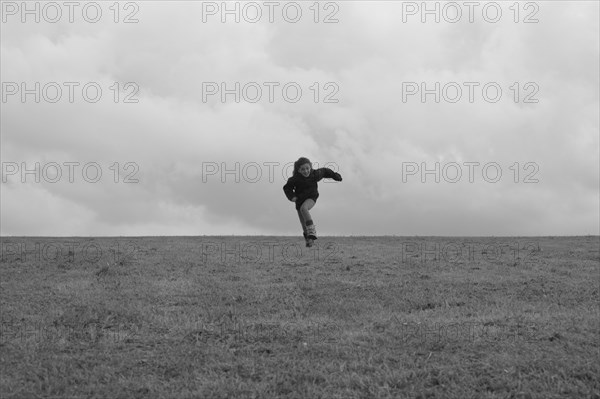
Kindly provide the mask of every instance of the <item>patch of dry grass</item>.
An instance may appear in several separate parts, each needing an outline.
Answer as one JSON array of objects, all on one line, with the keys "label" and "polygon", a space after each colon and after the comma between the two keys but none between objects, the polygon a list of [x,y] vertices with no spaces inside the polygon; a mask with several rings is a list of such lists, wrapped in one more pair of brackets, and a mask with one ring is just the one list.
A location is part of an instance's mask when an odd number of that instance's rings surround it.
[{"label": "patch of dry grass", "polygon": [[[222,397],[357,398],[371,397],[522,398],[599,398],[599,301],[600,243],[598,237],[482,238],[321,237],[313,250],[301,247],[302,239],[274,237],[63,238],[2,238],[1,283],[0,390],[1,398],[52,397],[97,398]],[[84,253],[84,246],[101,251]]]}]

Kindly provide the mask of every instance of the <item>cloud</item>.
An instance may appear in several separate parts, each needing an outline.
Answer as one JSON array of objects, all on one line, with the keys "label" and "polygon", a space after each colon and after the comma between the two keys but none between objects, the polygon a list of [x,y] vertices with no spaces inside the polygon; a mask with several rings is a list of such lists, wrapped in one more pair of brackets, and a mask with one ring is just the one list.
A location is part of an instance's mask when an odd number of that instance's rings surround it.
[{"label": "cloud", "polygon": [[[598,106],[598,4],[592,2],[540,3],[536,24],[513,23],[513,13],[506,5],[500,23],[488,23],[476,12],[473,24],[464,18],[458,23],[421,23],[419,14],[402,23],[402,3],[338,2],[339,8],[320,9],[319,21],[329,15],[340,20],[337,24],[313,23],[314,12],[306,2],[300,22],[286,23],[276,11],[274,21],[220,23],[220,15],[210,16],[204,24],[202,3],[140,2],[137,24],[115,24],[107,7],[101,23],[21,23],[16,18],[2,25],[2,90],[8,82],[25,83],[28,88],[53,82],[63,91],[60,102],[35,101],[30,93],[23,104],[18,94],[2,102],[2,162],[28,163],[98,162],[103,173],[101,182],[89,183],[80,175],[74,182],[22,183],[19,174],[7,176],[2,186],[2,234],[43,235],[296,234],[300,231],[294,207],[282,194],[290,163],[303,155],[344,175],[344,183],[320,183],[321,196],[313,212],[321,234],[521,235],[526,234],[598,234]],[[500,166],[503,179],[493,184],[481,169],[492,162]],[[99,102],[86,101],[84,87],[90,81],[103,90]],[[457,184],[446,181],[456,162],[463,176]],[[420,89],[434,89],[438,82],[441,100],[428,93],[423,103]],[[473,182],[469,182],[467,162],[479,162]],[[422,164],[430,170],[439,164],[439,184],[432,173],[422,175]],[[134,170],[139,183],[127,184],[122,181]],[[420,166],[416,175],[405,175],[407,164]],[[488,99],[499,86],[502,96],[496,103]],[[69,103],[67,82],[77,82]],[[416,95],[407,95],[407,83],[419,89]],[[114,163],[118,161],[121,171],[114,183]],[[521,9],[520,19],[532,11]]]}]

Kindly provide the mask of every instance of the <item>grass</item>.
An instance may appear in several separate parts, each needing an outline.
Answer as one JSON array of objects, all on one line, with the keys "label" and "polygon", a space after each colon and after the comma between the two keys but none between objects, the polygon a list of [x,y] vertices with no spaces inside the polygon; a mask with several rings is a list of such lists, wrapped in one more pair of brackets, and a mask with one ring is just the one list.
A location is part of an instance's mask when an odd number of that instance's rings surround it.
[{"label": "grass", "polygon": [[0,398],[270,398],[600,398],[599,326],[600,242],[597,236],[582,237],[472,238],[414,237],[320,237],[315,248],[304,248],[302,238],[284,237],[2,238],[1,281]]}]

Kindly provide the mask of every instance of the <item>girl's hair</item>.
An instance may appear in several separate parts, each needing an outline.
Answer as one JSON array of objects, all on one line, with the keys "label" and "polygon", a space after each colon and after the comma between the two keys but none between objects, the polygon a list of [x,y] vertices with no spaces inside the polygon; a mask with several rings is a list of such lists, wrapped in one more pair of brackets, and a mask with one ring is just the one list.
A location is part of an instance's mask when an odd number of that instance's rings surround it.
[{"label": "girl's hair", "polygon": [[300,157],[294,164],[294,175],[295,175],[299,174],[299,170],[298,170],[300,166],[305,164],[307,163],[311,165],[311,170],[312,168],[312,164],[308,158],[304,157]]}]

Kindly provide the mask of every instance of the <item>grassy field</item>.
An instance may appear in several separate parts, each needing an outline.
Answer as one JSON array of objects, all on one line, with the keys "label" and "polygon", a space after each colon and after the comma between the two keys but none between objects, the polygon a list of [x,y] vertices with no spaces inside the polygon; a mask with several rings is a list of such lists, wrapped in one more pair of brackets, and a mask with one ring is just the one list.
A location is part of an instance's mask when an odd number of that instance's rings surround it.
[{"label": "grassy field", "polygon": [[270,398],[600,398],[599,300],[600,276],[599,236],[583,237],[446,238],[438,237],[320,237],[315,248],[304,248],[302,238],[283,237],[2,238],[0,355],[1,359],[0,398]]}]

